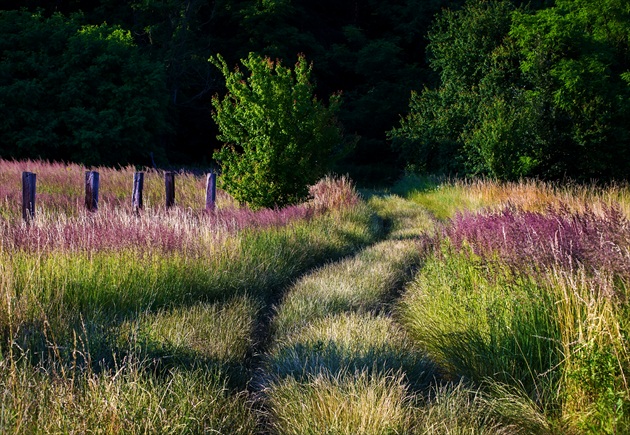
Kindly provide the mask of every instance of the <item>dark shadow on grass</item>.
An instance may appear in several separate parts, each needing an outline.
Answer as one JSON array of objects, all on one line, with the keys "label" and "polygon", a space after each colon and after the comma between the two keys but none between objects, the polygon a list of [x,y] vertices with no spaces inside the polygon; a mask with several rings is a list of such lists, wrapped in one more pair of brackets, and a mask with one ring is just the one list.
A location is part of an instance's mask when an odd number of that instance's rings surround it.
[{"label": "dark shadow on grass", "polygon": [[399,372],[404,374],[411,389],[415,391],[427,391],[437,378],[442,377],[437,366],[419,352],[403,352],[390,346],[380,347],[366,347],[359,352],[355,352],[340,345],[333,340],[321,341],[306,343],[296,343],[278,350],[265,361],[265,375],[258,381],[264,384],[270,381],[288,377],[292,377],[301,382],[307,382],[310,377],[324,371],[331,373],[346,373],[365,372],[379,374]]}]

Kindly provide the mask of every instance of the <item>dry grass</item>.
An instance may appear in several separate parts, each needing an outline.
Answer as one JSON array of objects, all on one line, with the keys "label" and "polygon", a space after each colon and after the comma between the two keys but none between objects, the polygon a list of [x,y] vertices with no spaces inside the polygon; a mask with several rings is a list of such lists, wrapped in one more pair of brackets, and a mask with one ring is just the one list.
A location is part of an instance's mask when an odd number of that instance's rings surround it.
[{"label": "dry grass", "polygon": [[500,210],[508,206],[532,212],[544,212],[550,207],[556,207],[560,204],[570,212],[583,213],[587,208],[600,214],[612,206],[620,207],[625,216],[630,217],[630,186],[625,183],[602,186],[596,184],[556,183],[529,179],[516,182],[499,182],[488,179],[474,179],[470,180],[454,179],[426,178],[410,175],[399,181],[392,191],[400,196],[424,207],[440,220],[452,217],[458,212],[488,210],[493,211]]},{"label": "dry grass", "polygon": [[354,372],[330,373],[324,372],[309,376],[308,382],[300,382],[290,377],[280,381],[267,391],[270,412],[271,432],[279,434],[312,435],[327,434],[367,435],[409,433],[413,425],[413,396],[408,392],[403,376],[394,373],[386,374],[370,374],[365,371]]}]

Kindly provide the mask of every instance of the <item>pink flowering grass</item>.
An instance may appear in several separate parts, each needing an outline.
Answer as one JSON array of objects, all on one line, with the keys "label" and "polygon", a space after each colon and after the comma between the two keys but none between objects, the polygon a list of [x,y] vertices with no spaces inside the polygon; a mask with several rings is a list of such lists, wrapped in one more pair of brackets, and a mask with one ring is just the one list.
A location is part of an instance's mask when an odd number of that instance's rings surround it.
[{"label": "pink flowering grass", "polygon": [[475,254],[485,257],[496,256],[511,264],[528,270],[532,267],[549,267],[555,265],[570,268],[580,264],[592,271],[607,271],[630,278],[630,222],[617,206],[604,207],[602,214],[597,214],[587,207],[583,212],[571,212],[565,207],[549,208],[546,213],[526,211],[511,207],[507,207],[500,211],[488,213],[459,213],[445,229],[446,234],[456,247],[469,246]]},{"label": "pink flowering grass", "polygon": [[158,253],[182,252],[188,255],[204,255],[208,244],[216,243],[239,231],[281,227],[300,220],[307,221],[313,217],[315,209],[303,206],[293,206],[278,210],[267,209],[252,211],[246,208],[221,209],[211,213],[192,212],[180,209],[167,212],[144,213],[140,216],[106,208],[95,214],[84,212],[75,217],[64,217],[40,219],[30,225],[18,224],[7,221],[0,223],[0,244],[3,250],[32,252],[77,251],[92,252],[134,249],[145,252]]},{"label": "pink flowering grass", "polygon": [[[354,207],[360,202],[358,195],[349,179],[327,177],[311,188],[311,198],[307,203],[278,209],[252,210],[246,207],[240,207],[223,191],[218,191],[217,208],[212,212],[205,212],[205,178],[186,173],[178,174],[176,178],[176,207],[165,211],[163,178],[157,171],[149,170],[145,175],[144,209],[137,215],[132,212],[130,197],[134,168],[130,167],[120,169],[96,168],[101,175],[99,210],[95,213],[87,212],[83,205],[83,181],[86,168],[80,165],[29,161],[19,162],[0,160],[0,217],[0,246],[8,250],[22,250],[30,252],[73,251],[112,251],[131,248],[148,252],[185,252],[189,255],[207,252],[206,244],[212,244],[238,231],[253,230],[284,226],[299,220],[309,220],[316,214]],[[29,226],[21,222],[21,171],[31,171],[38,174],[38,187],[36,219]]]},{"label": "pink flowering grass", "polygon": [[[122,168],[112,168],[100,167],[88,168],[81,165],[39,161],[14,161],[0,160],[0,216],[9,219],[17,220],[21,218],[21,180],[23,171],[34,172],[37,176],[36,214],[47,216],[63,215],[68,216],[77,216],[84,208],[84,189],[85,171],[94,170],[100,173],[99,208],[106,207],[125,210],[130,210],[133,181],[133,175],[136,169],[130,166]],[[191,173],[182,172],[177,174],[175,179],[176,193],[176,205],[181,208],[201,211],[205,206],[205,177],[195,175]],[[143,204],[146,209],[158,209],[164,207],[165,195],[163,172],[145,168],[140,171],[145,172],[143,198]],[[217,191],[217,206],[234,206],[234,202],[225,192]]]},{"label": "pink flowering grass", "polygon": [[[0,302],[0,325],[23,324],[41,315],[63,317],[69,314],[101,309],[122,313],[197,300],[214,300],[234,293],[255,292],[263,298],[302,271],[328,259],[347,254],[373,240],[377,235],[368,208],[360,205],[356,191],[348,180],[328,178],[319,184],[320,190],[335,199],[327,201],[316,193],[308,203],[279,209],[252,210],[238,206],[223,192],[219,198],[219,207],[212,213],[194,206],[187,207],[178,202],[172,209],[149,205],[139,213],[133,213],[126,200],[104,200],[95,214],[76,207],[62,189],[66,186],[73,195],[82,189],[82,183],[70,188],[77,178],[82,182],[85,168],[78,165],[47,164],[40,162],[3,162],[2,180],[17,179],[23,169],[37,172],[57,190],[55,203],[41,205],[42,211],[28,224],[16,216],[0,219],[0,266],[3,278],[0,285],[9,297]],[[120,170],[101,169],[102,189],[110,192],[113,199],[123,195],[123,185],[130,188],[132,167]],[[203,199],[204,177],[180,173],[182,198]],[[15,197],[6,197],[4,201],[16,209]]]}]

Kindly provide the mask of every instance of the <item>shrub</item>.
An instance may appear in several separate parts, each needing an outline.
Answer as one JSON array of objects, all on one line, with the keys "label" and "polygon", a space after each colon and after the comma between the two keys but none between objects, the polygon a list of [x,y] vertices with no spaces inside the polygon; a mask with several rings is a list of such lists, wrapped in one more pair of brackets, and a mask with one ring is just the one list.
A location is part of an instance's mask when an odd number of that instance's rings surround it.
[{"label": "shrub", "polygon": [[230,72],[224,59],[220,55],[209,60],[220,69],[225,77],[228,94],[221,100],[217,95],[213,100],[214,112],[213,117],[221,132],[218,138],[227,144],[213,155],[222,165],[221,186],[240,202],[244,202],[255,208],[279,206],[300,202],[308,196],[308,186],[313,184],[327,172],[333,162],[343,154],[341,129],[336,122],[334,116],[340,105],[340,96],[332,95],[328,108],[313,96],[313,86],[310,82],[311,67],[303,56],[299,57],[294,69],[283,67],[280,62],[251,54],[240,62],[250,71],[248,78],[237,68],[234,72]]}]

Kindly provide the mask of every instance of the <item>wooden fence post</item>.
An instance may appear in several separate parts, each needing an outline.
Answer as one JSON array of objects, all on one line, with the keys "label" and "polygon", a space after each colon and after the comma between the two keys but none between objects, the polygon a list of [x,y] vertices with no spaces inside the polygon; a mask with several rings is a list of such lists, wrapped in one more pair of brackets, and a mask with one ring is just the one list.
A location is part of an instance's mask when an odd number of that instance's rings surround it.
[{"label": "wooden fence post", "polygon": [[135,172],[134,175],[132,197],[132,208],[135,213],[138,213],[143,207],[143,190],[144,172]]},{"label": "wooden fence post", "polygon": [[99,173],[95,171],[85,171],[85,206],[88,211],[96,212],[98,209],[99,181]]},{"label": "wooden fence post", "polygon": [[206,192],[206,198],[205,207],[206,211],[215,211],[216,193],[216,173],[213,172],[207,175]]},{"label": "wooden fence post", "polygon": [[166,197],[165,205],[167,209],[172,207],[175,203],[175,172],[165,172],[164,176]]},{"label": "wooden fence post", "polygon": [[36,183],[36,174],[29,172],[23,172],[22,177],[22,212],[23,220],[27,222],[35,218],[35,214]]}]

